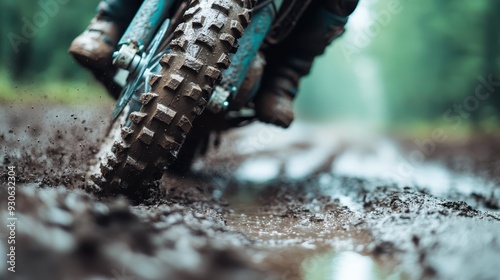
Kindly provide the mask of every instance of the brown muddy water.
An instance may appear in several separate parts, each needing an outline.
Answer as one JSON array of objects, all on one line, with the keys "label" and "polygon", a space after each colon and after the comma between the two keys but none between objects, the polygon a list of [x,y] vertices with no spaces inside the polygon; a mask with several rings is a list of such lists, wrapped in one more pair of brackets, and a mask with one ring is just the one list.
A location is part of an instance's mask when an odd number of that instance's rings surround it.
[{"label": "brown muddy water", "polygon": [[38,104],[33,106],[4,106],[0,108],[0,160],[2,167],[0,198],[0,218],[5,225],[8,220],[7,166],[16,166],[16,243],[15,274],[7,270],[11,265],[7,262],[9,228],[0,226],[0,279],[325,279],[500,279],[500,160],[500,137],[488,135],[453,139],[439,146],[421,163],[407,166],[409,154],[415,150],[414,139],[396,139],[350,126],[297,123],[288,130],[257,124],[224,134],[220,147],[211,149],[206,157],[195,162],[192,174],[184,177],[164,176],[159,185],[141,198],[101,197],[85,191],[86,164],[94,154],[107,124],[106,112],[103,108],[46,106]]}]

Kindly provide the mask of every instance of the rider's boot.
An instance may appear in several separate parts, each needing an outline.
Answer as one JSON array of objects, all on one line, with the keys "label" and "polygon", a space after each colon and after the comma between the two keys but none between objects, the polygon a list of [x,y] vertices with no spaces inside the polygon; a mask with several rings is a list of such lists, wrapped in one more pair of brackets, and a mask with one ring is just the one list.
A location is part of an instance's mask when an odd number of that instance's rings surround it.
[{"label": "rider's boot", "polygon": [[90,24],[83,33],[74,39],[68,51],[80,65],[88,69],[94,74],[95,78],[101,82],[112,96],[117,98],[121,91],[121,88],[113,79],[117,69],[112,64],[112,55],[116,48],[118,41],[124,32],[140,5],[142,1],[136,0],[104,0],[99,3],[97,15],[92,19]]},{"label": "rider's boot", "polygon": [[348,17],[354,10],[359,0],[325,0],[314,6],[310,7],[299,22],[296,28],[287,39],[277,45],[271,47],[267,54],[268,63],[264,75],[261,89],[254,101],[256,113],[259,120],[286,128],[290,125],[294,118],[293,107],[293,101],[297,93],[300,79],[309,73],[315,58],[323,53],[328,45],[336,38],[343,34]]}]

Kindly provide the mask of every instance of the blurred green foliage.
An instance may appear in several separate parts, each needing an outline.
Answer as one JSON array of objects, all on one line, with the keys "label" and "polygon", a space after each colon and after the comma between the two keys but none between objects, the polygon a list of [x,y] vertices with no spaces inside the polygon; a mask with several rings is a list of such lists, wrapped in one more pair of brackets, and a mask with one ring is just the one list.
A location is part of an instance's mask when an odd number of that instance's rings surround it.
[{"label": "blurred green foliage", "polygon": [[[0,4],[2,15],[0,19],[2,44],[1,55],[2,66],[8,71],[12,79],[18,81],[36,81],[45,82],[54,79],[66,81],[81,78],[82,71],[73,62],[66,51],[73,38],[79,34],[87,25],[95,12],[97,1],[53,0],[27,1],[5,0]],[[43,3],[55,3],[55,6],[44,6]],[[13,38],[23,38],[18,41]]]},{"label": "blurred green foliage", "polygon": [[494,81],[500,81],[499,57],[500,45],[500,17],[496,16],[500,8],[500,0],[459,1],[453,0],[361,0],[358,9],[352,17],[346,34],[336,42],[316,64],[310,77],[304,81],[299,106],[300,112],[308,116],[360,117],[364,120],[400,125],[439,122],[451,125],[456,123],[443,116],[450,110],[448,117],[454,117],[458,114],[453,106],[469,101],[467,115],[462,118],[464,122],[475,124],[485,124],[497,123],[500,104],[500,94],[496,90],[485,100],[480,100],[478,107],[472,100],[479,84],[478,77],[492,77]]},{"label": "blurred green foliage", "polygon": [[30,1],[3,0],[0,4],[0,62],[0,102],[9,102],[13,101],[34,102],[41,100],[47,100],[52,102],[77,103],[88,101],[92,102],[100,98],[110,101],[102,87],[96,83],[89,73],[78,66],[67,53],[67,49],[73,38],[77,36],[88,24],[94,14],[98,1],[52,0]]},{"label": "blurred green foliage", "polygon": [[[487,77],[491,75],[496,81],[500,80],[498,59],[500,48],[500,18],[496,15],[500,9],[500,0],[455,1],[451,0],[443,1],[424,0],[418,1],[402,0],[403,8],[401,13],[394,16],[393,22],[374,41],[371,54],[378,58],[386,90],[388,104],[393,118],[401,121],[416,118],[443,120],[444,113],[456,104],[464,104],[469,96],[475,96],[476,89],[480,83],[478,77]],[[495,117],[500,105],[499,93],[494,91],[487,100],[481,101],[477,110],[471,110],[469,120],[474,121]],[[380,1],[379,7],[385,7],[388,1]],[[468,108],[474,108],[472,101]]]},{"label": "blurred green foliage", "polygon": [[[495,15],[500,9],[500,0],[457,1],[453,0],[361,0],[361,5],[352,17],[345,35],[334,43],[315,64],[311,75],[303,81],[297,105],[298,115],[305,118],[324,119],[350,119],[373,122],[377,124],[395,124],[448,122],[453,126],[453,122],[444,118],[448,110],[452,110],[449,117],[459,114],[453,110],[455,104],[464,104],[469,96],[473,96],[479,83],[478,78],[492,76],[494,80],[500,80],[499,57],[500,17]],[[94,14],[98,1],[54,0],[29,1],[25,0],[3,0],[0,4],[0,101],[7,102],[18,99],[33,100],[37,94],[46,95],[53,101],[76,103],[104,98],[105,93],[89,74],[74,63],[66,51],[72,39],[82,32]],[[486,100],[481,100],[477,109],[468,111],[469,115],[462,118],[469,123],[496,123],[500,104],[500,95],[494,91]],[[48,2],[58,3],[56,11],[50,12],[45,8]],[[46,21],[40,13],[46,13]],[[25,27],[31,23],[33,28]]]}]

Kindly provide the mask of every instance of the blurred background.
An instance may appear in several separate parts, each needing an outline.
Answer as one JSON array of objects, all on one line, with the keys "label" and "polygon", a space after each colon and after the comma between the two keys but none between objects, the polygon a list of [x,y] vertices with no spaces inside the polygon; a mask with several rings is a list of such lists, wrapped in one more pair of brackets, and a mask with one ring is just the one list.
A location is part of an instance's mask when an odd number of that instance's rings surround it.
[{"label": "blurred background", "polygon": [[[453,0],[362,0],[357,10],[352,16],[346,34],[334,43],[315,64],[311,75],[303,81],[296,108],[300,118],[318,121],[328,120],[361,122],[379,128],[403,129],[415,131],[431,129],[437,125],[459,126],[461,130],[479,130],[487,133],[494,131],[497,126],[500,107],[500,97],[493,87],[488,87],[484,81],[500,80],[498,58],[500,30],[500,18],[496,14],[500,9],[500,0],[459,1]],[[91,75],[76,65],[66,51],[72,39],[82,32],[94,14],[98,1],[55,0],[59,5],[59,11],[40,16],[44,3],[51,0],[32,1],[22,0],[1,0],[0,5],[0,102],[4,104],[15,102],[37,102],[41,100],[67,104],[85,103],[92,104],[112,101]],[[476,95],[478,87],[482,87],[481,92],[485,98],[479,99]]]}]

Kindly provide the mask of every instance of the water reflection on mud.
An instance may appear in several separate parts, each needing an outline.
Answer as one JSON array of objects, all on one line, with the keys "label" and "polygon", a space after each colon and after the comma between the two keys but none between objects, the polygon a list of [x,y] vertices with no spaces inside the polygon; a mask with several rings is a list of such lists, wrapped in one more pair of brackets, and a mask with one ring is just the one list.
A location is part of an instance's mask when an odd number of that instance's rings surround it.
[{"label": "water reflection on mud", "polygon": [[373,258],[353,252],[342,252],[334,253],[330,252],[325,254],[312,256],[304,260],[301,266],[303,276],[305,280],[340,279],[363,280],[368,280],[391,279],[391,280],[404,279],[399,272],[389,271],[385,267],[381,267]]},{"label": "water reflection on mud", "polygon": [[257,199],[254,193],[248,191],[229,198],[229,203],[234,211],[226,214],[225,219],[230,228],[238,229],[254,242],[257,248],[262,249],[261,253],[254,256],[254,261],[270,270],[278,272],[282,279],[315,279],[403,279],[399,271],[398,262],[391,258],[378,258],[371,256],[365,256],[372,240],[371,234],[361,227],[353,226],[358,223],[351,218],[358,215],[338,205],[326,206],[312,202],[302,201],[301,207],[297,207],[294,201],[285,200],[275,203],[262,203],[262,199]]}]

